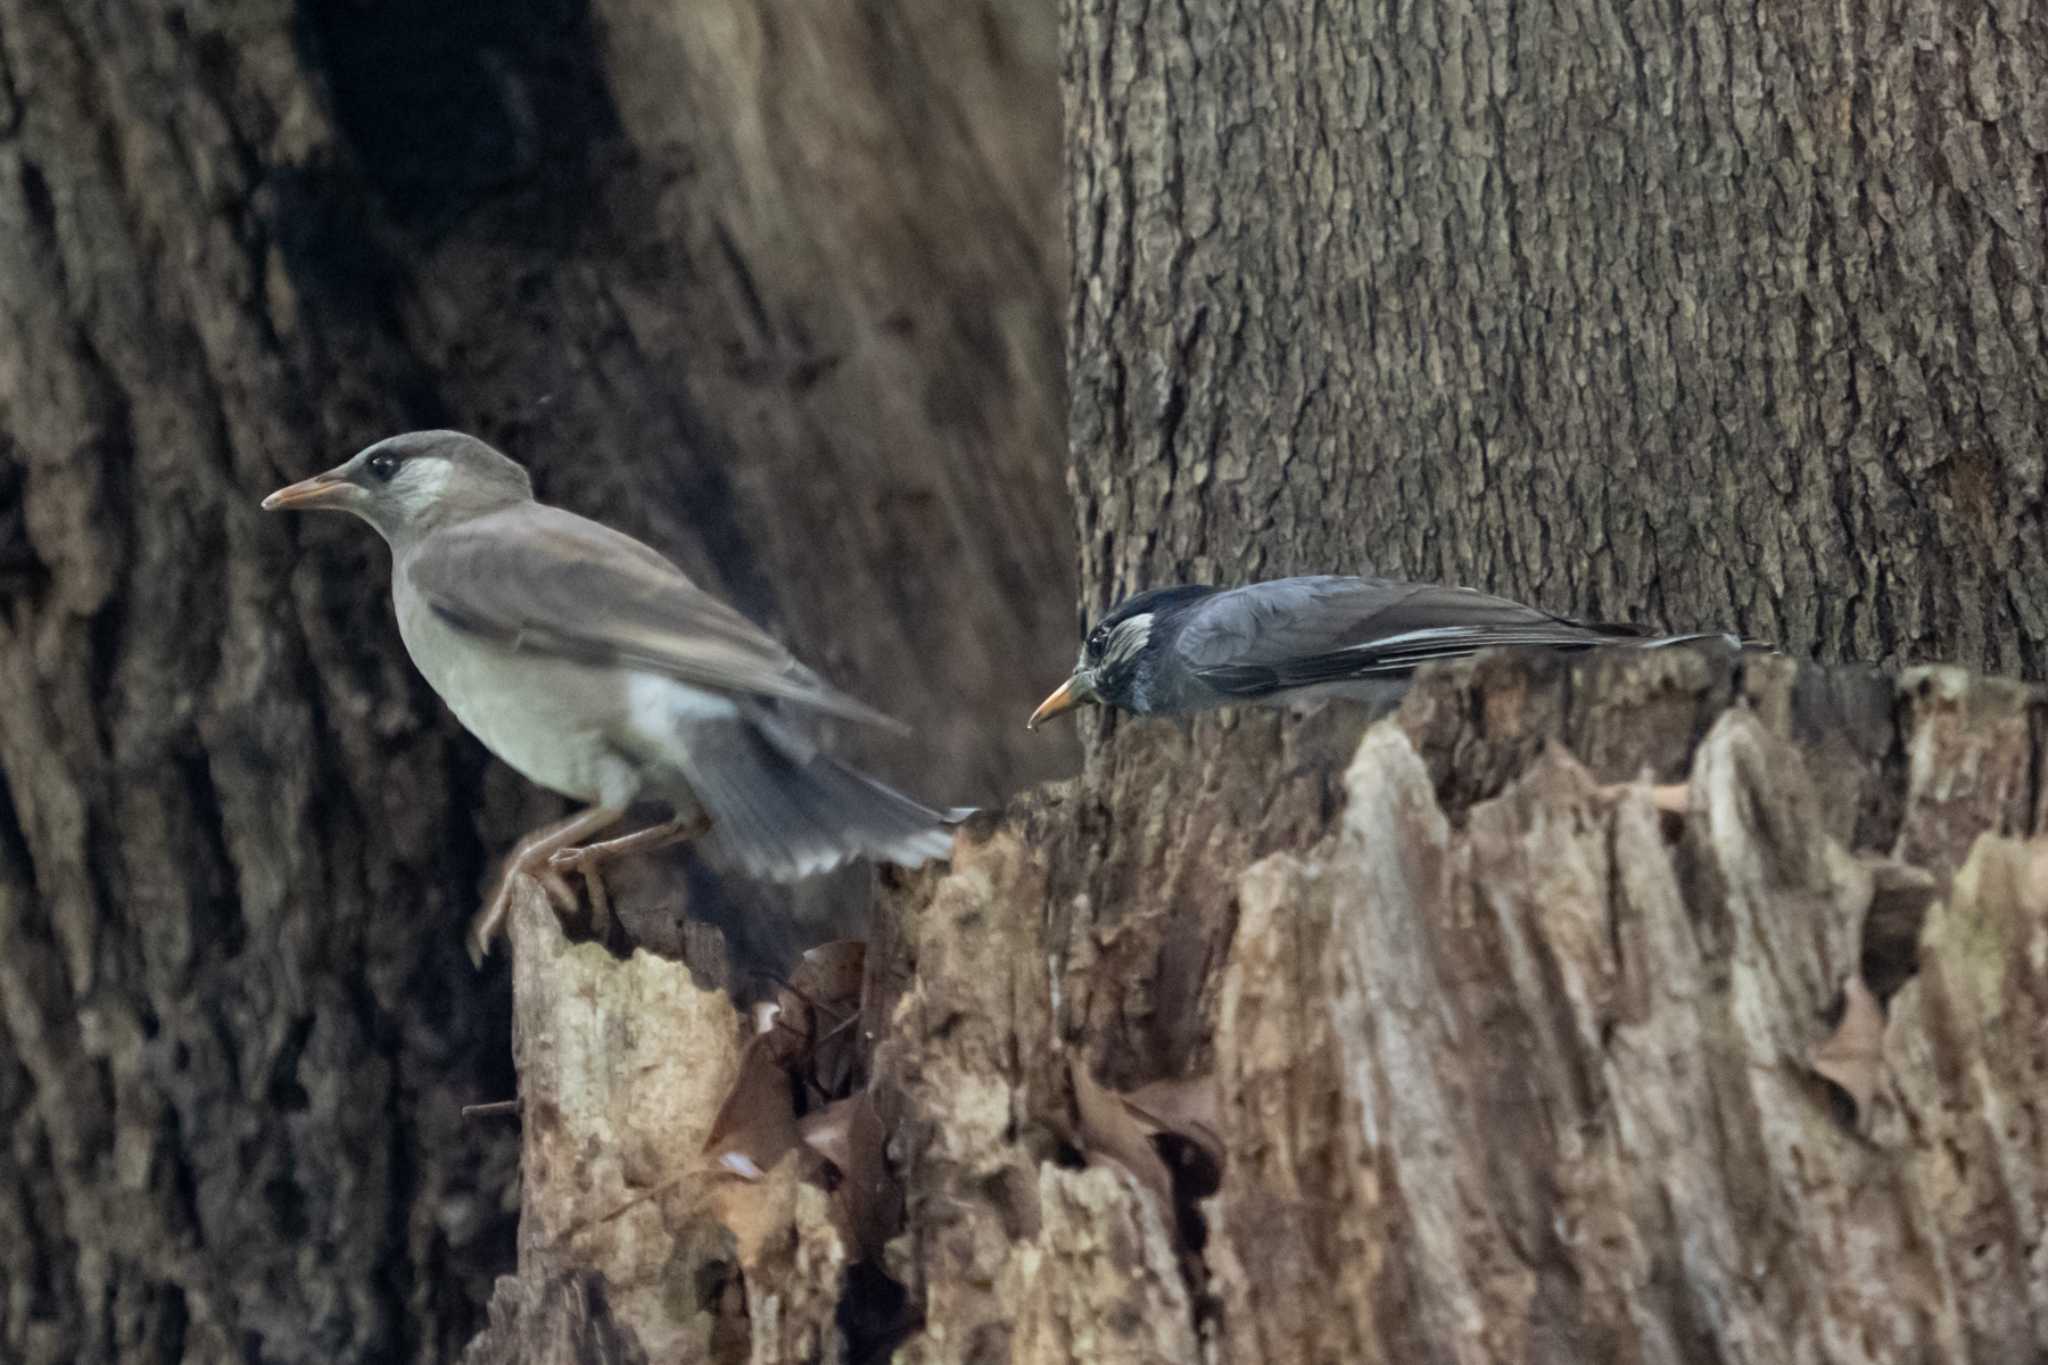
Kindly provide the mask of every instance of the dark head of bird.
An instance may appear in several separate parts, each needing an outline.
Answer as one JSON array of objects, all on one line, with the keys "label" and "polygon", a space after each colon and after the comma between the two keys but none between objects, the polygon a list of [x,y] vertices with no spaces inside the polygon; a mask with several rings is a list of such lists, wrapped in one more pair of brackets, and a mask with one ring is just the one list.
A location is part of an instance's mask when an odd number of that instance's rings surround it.
[{"label": "dark head of bird", "polygon": [[1185,585],[1148,590],[1132,596],[1107,612],[1085,638],[1070,678],[1042,702],[1027,723],[1028,728],[1087,703],[1105,703],[1143,715],[1156,709],[1151,684],[1156,664],[1171,641],[1173,619],[1191,604],[1218,591],[1205,585]]},{"label": "dark head of bird", "polygon": [[263,509],[345,510],[367,521],[394,545],[430,530],[532,499],[532,486],[524,468],[483,441],[458,431],[426,430],[396,435],[369,446],[338,467],[272,493],[262,504]]}]

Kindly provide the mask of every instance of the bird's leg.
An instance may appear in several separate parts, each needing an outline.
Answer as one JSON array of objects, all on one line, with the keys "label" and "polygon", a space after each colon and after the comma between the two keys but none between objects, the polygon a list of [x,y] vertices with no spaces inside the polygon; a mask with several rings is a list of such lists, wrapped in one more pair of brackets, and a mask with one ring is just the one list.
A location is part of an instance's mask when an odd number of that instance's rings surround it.
[{"label": "bird's leg", "polygon": [[601,871],[603,864],[623,856],[648,852],[696,837],[709,829],[709,817],[699,813],[653,825],[625,835],[589,845],[562,848],[551,855],[545,870],[547,875],[558,878],[570,874],[581,875],[589,895],[594,933],[602,939],[608,932],[610,911],[608,894]]},{"label": "bird's leg", "polygon": [[541,867],[533,875],[560,916],[576,913],[580,906],[579,898],[566,879],[549,868]]},{"label": "bird's leg", "polygon": [[625,811],[621,807],[595,806],[532,832],[521,839],[506,858],[492,893],[470,927],[467,946],[474,965],[481,966],[508,910],[513,886],[518,875],[541,876],[555,851],[600,832],[622,819]]},{"label": "bird's leg", "polygon": [[553,853],[548,860],[549,870],[559,873],[579,873],[587,877],[601,864],[626,855],[643,853],[695,838],[709,830],[709,818],[700,812],[647,827],[619,837],[578,847],[564,847]]},{"label": "bird's leg", "polygon": [[[589,918],[589,931],[596,940],[603,942],[610,937],[611,914],[608,891],[602,877],[595,866],[583,869],[583,879],[590,907]],[[559,876],[550,867],[548,875]]]}]

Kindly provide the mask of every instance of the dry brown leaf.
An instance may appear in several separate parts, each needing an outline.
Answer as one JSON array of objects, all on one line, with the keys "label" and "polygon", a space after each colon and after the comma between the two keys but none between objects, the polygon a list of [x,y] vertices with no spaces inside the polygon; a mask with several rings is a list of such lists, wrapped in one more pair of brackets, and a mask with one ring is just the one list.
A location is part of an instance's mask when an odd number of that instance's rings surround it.
[{"label": "dry brown leaf", "polygon": [[1850,975],[1843,984],[1844,1005],[1841,1019],[1829,1039],[1809,1051],[1809,1064],[1814,1072],[1840,1089],[1851,1101],[1859,1124],[1867,1114],[1881,1078],[1884,1019],[1879,1003],[1860,975]]},{"label": "dry brown leaf", "polygon": [[1172,1177],[1146,1129],[1118,1095],[1099,1085],[1081,1064],[1069,1064],[1075,1098],[1078,1143],[1086,1154],[1117,1162],[1160,1198],[1163,1211],[1172,1211]]},{"label": "dry brown leaf", "polygon": [[798,1132],[802,1141],[843,1173],[851,1161],[852,1123],[855,1102],[866,1099],[866,1092],[862,1094],[833,1102],[804,1116],[798,1123]]},{"label": "dry brown leaf", "polygon": [[805,1116],[798,1127],[804,1142],[832,1165],[840,1177],[833,1193],[834,1214],[849,1245],[863,1259],[877,1259],[900,1222],[902,1191],[889,1172],[885,1155],[886,1131],[869,1094],[865,1091]]},{"label": "dry brown leaf", "polygon": [[786,1161],[753,1179],[712,1181],[708,1192],[711,1214],[733,1235],[738,1261],[745,1271],[752,1273],[759,1267],[765,1255],[788,1240],[796,1220],[797,1161]]},{"label": "dry brown leaf", "polygon": [[748,1180],[759,1181],[799,1140],[789,1075],[778,1062],[771,1034],[756,1034],[743,1049],[734,1083],[713,1123],[702,1149],[725,1169]]},{"label": "dry brown leaf", "polygon": [[811,1004],[842,1013],[857,1009],[861,996],[865,963],[865,941],[849,939],[826,943],[805,952],[789,980],[786,991]]},{"label": "dry brown leaf", "polygon": [[777,1051],[783,1063],[825,1097],[840,1097],[848,1092],[858,1060],[859,1019],[865,964],[865,943],[859,940],[839,940],[807,951],[779,996],[775,1034]]},{"label": "dry brown leaf", "polygon": [[1225,1154],[1220,1121],[1220,1101],[1213,1077],[1206,1076],[1173,1080],[1153,1081],[1119,1097],[1149,1134],[1170,1134],[1195,1145],[1220,1171]]}]

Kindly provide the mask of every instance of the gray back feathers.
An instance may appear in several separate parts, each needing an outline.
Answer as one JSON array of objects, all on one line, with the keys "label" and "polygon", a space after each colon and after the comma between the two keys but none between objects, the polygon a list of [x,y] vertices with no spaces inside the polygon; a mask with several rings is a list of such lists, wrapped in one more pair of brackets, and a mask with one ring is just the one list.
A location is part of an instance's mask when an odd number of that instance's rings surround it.
[{"label": "gray back feathers", "polygon": [[1643,647],[1717,637],[1740,645],[1736,636],[1660,636],[1642,627],[1581,622],[1473,589],[1371,577],[1315,576],[1268,581],[1193,597],[1151,622],[1154,645],[1164,656],[1136,671],[1133,695],[1116,700],[1139,710],[1168,711],[1272,698],[1295,692],[1377,682],[1397,684],[1427,662],[1462,658],[1492,647],[1580,649],[1619,644]]}]

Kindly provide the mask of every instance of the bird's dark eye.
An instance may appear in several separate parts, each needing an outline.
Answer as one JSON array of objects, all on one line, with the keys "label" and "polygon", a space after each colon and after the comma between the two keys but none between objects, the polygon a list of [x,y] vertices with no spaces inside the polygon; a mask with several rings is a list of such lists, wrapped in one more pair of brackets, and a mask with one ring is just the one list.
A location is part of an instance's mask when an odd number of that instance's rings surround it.
[{"label": "bird's dark eye", "polygon": [[399,457],[389,453],[380,453],[371,457],[368,463],[369,470],[380,482],[389,483],[400,467]]},{"label": "bird's dark eye", "polygon": [[1086,639],[1085,646],[1090,655],[1099,655],[1105,646],[1107,639],[1107,628],[1099,625]]}]

